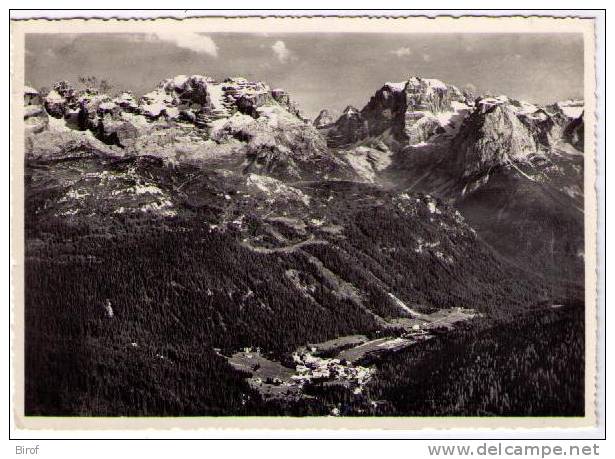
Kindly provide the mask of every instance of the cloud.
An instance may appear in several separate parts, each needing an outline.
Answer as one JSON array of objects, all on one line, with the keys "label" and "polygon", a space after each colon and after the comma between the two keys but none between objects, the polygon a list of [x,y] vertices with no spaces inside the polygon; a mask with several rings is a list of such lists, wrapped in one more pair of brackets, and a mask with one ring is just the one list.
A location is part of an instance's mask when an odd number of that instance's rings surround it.
[{"label": "cloud", "polygon": [[429,62],[431,60],[431,56],[429,54],[425,53],[424,55],[423,53],[423,59],[425,62]]},{"label": "cloud", "polygon": [[271,47],[275,54],[278,60],[283,63],[289,60],[291,56],[290,50],[286,46],[284,42],[278,39]]},{"label": "cloud", "polygon": [[395,50],[389,52],[395,55],[400,58],[405,56],[409,56],[412,55],[412,50],[408,47],[401,47]]},{"label": "cloud", "polygon": [[181,48],[189,49],[194,52],[207,54],[214,57],[218,57],[218,47],[214,41],[209,37],[205,35],[201,35],[197,33],[191,32],[186,33],[156,32],[153,36],[159,40],[170,42]]}]

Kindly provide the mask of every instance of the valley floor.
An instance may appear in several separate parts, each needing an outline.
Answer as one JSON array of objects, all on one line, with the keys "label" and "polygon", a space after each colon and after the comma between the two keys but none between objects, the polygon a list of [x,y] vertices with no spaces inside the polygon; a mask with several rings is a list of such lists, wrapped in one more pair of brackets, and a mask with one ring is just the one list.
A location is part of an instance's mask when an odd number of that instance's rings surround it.
[{"label": "valley floor", "polygon": [[[583,358],[582,307],[556,304],[538,307],[525,315],[503,322],[494,322],[469,310],[441,311],[427,315],[412,325],[406,323],[406,331],[400,335],[370,339],[363,335],[351,335],[298,348],[292,355],[292,365],[285,365],[266,355],[259,349],[246,348],[226,358],[233,367],[247,374],[250,387],[258,392],[266,403],[274,404],[283,413],[303,400],[311,408],[302,413],[309,414],[312,410],[333,416],[380,415],[457,416],[498,415],[582,416],[584,411],[583,396]],[[564,342],[553,346],[559,334]],[[570,368],[559,358],[571,363]]]}]

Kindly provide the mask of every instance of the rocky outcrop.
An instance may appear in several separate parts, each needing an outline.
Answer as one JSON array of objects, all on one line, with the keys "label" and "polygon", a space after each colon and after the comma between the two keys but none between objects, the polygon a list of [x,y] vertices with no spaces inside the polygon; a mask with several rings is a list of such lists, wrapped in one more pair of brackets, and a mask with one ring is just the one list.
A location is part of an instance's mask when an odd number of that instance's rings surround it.
[{"label": "rocky outcrop", "polygon": [[59,82],[55,87],[45,98],[41,97],[37,91],[32,88],[24,87],[25,158],[29,159],[38,159],[51,160],[97,156],[110,157],[121,156],[123,152],[110,148],[98,139],[88,130],[79,128],[79,120],[72,121],[72,113],[80,113],[79,105],[83,102],[83,98],[77,98],[74,92],[66,82]]},{"label": "rocky outcrop", "polygon": [[28,86],[24,86],[24,106],[33,105],[42,105],[42,99],[38,91],[33,88]]},{"label": "rocky outcrop", "polygon": [[[70,158],[99,157],[121,157],[124,153],[119,149],[115,149],[102,142],[94,136],[92,132],[72,129],[60,120],[49,118],[45,113],[46,121],[43,129],[26,129],[25,136],[25,157],[30,160],[57,160]],[[26,119],[26,127],[32,119],[32,117]]]},{"label": "rocky outcrop", "polygon": [[125,112],[130,113],[139,113],[139,107],[137,101],[134,96],[131,92],[123,92],[112,101]]},{"label": "rocky outcrop", "polygon": [[439,80],[413,77],[406,84],[402,93],[402,123],[397,126],[393,126],[394,133],[406,139],[410,145],[426,141],[435,134],[444,132],[444,128],[448,122],[448,118],[440,115],[447,113],[452,113],[458,110],[467,108],[467,101],[465,95],[455,86],[445,84]]},{"label": "rocky outcrop", "polygon": [[560,121],[560,128],[563,139],[571,144],[577,149],[582,151],[584,147],[584,100],[568,100],[558,102],[546,108],[552,113],[557,114]]},{"label": "rocky outcrop", "polygon": [[287,109],[291,113],[297,117],[305,123],[309,123],[310,121],[303,113],[291,98],[289,94],[285,90],[278,88],[271,90],[272,97],[276,102]]},{"label": "rocky outcrop", "polygon": [[26,133],[36,133],[43,132],[47,127],[49,122],[49,118],[43,107],[40,105],[28,105],[24,107],[24,119],[25,129]]},{"label": "rocky outcrop", "polygon": [[46,95],[44,102],[44,106],[46,110],[49,115],[55,118],[63,118],[67,104],[67,100],[63,97],[56,91],[52,90]]},{"label": "rocky outcrop", "polygon": [[127,119],[121,115],[114,114],[111,112],[104,112],[99,114],[97,137],[107,144],[116,145],[125,148],[134,145],[134,140],[145,133],[140,128],[138,123],[131,119]]},{"label": "rocky outcrop", "polygon": [[33,88],[26,86],[24,89],[24,124],[26,133],[39,133],[48,128],[49,118],[42,105],[42,100],[38,92]]},{"label": "rocky outcrop", "polygon": [[554,145],[561,139],[563,129],[567,123],[567,119],[558,114],[550,114],[540,107],[534,113],[523,113],[518,115],[519,118],[529,130],[535,141],[544,148],[548,148]]},{"label": "rocky outcrop", "polygon": [[210,134],[212,139],[220,144],[227,144],[233,141],[239,141],[246,156],[245,172],[270,173],[288,176],[301,176],[301,164],[313,160],[320,162],[335,161],[327,152],[325,140],[314,127],[304,122],[288,111],[283,107],[274,105],[258,107],[255,116],[251,116],[240,113],[236,113],[227,119],[220,120],[216,123]]},{"label": "rocky outcrop", "polygon": [[215,121],[227,118],[238,112],[254,117],[260,116],[257,108],[272,105],[279,105],[304,123],[305,119],[286,91],[279,89],[271,89],[265,83],[258,81],[250,81],[242,77],[228,78],[221,83],[209,77],[198,75],[187,76],[180,75],[161,82],[155,90],[142,96],[133,112],[141,114],[152,120],[163,118],[168,120],[188,122],[202,128],[211,128]]},{"label": "rocky outcrop", "polygon": [[44,102],[44,106],[49,115],[55,118],[62,118],[66,113],[68,108],[75,104],[75,89],[67,81],[60,81],[55,83],[52,90],[46,95]]},{"label": "rocky outcrop", "polygon": [[345,145],[351,144],[368,136],[368,129],[367,124],[359,110],[352,106],[347,106],[342,114],[327,133],[327,144],[331,147],[339,147]]},{"label": "rocky outcrop", "polygon": [[356,173],[359,178],[367,182],[375,182],[379,173],[383,171],[392,164],[391,155],[391,151],[385,148],[372,148],[365,146],[360,146],[347,150],[340,150],[339,155],[344,158]]},{"label": "rocky outcrop", "polygon": [[550,113],[556,112],[561,114],[569,120],[573,120],[579,118],[583,114],[584,108],[584,101],[579,99],[559,101],[554,104],[550,105],[546,107],[547,111],[552,112]]},{"label": "rocky outcrop", "polygon": [[579,117],[571,121],[566,127],[564,131],[564,138],[572,145],[578,150],[583,151],[584,149],[584,117],[583,112]]},{"label": "rocky outcrop", "polygon": [[73,126],[77,126],[78,129],[83,130],[89,129],[95,132],[99,129],[99,122],[102,115],[113,110],[118,114],[121,109],[113,103],[111,97],[105,94],[101,94],[87,91],[79,96],[77,104],[68,111],[66,115],[67,121]]},{"label": "rocky outcrop", "polygon": [[404,119],[405,130],[404,128],[403,133],[407,138],[407,143],[410,145],[414,145],[419,144],[428,140],[433,136],[445,132],[444,128],[438,118],[429,115],[422,112],[407,112]]},{"label": "rocky outcrop", "polygon": [[335,121],[330,113],[327,109],[322,109],[313,122],[314,127],[319,128],[317,129],[329,127]]},{"label": "rocky outcrop", "polygon": [[108,144],[118,145],[123,147],[127,145],[125,140],[137,137],[137,130],[134,123],[125,118],[133,117],[138,108],[133,98],[131,101],[131,96],[125,93],[114,99],[105,94],[100,94],[94,90],[85,90],[74,96],[72,100],[66,98],[63,105],[58,111],[63,113],[63,117],[67,127],[79,131],[89,130],[95,134],[97,138]]}]

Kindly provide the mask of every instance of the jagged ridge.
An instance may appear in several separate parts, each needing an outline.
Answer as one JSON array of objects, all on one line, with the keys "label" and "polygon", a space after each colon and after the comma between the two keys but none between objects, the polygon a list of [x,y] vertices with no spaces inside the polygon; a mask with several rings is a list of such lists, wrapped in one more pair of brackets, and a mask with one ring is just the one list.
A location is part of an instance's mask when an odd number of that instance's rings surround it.
[{"label": "jagged ridge", "polygon": [[[144,154],[162,157],[172,162],[183,161],[227,161],[229,167],[242,168],[246,171],[262,171],[269,174],[298,177],[327,174],[344,167],[328,155],[325,140],[301,113],[286,91],[272,88],[262,82],[249,81],[244,78],[229,78],[221,82],[199,75],[181,75],[163,81],[152,91],[137,99],[130,92],[124,92],[115,97],[100,93],[94,89],[76,90],[66,82],[58,82],[43,100],[27,101],[29,107],[28,116],[46,112],[53,118],[64,122],[57,126],[64,131],[91,131],[96,138],[108,145],[118,147],[117,154],[139,155]],[[36,156],[45,156],[45,142],[37,142],[34,137],[31,142],[37,150]],[[41,133],[48,128],[45,123],[32,121],[37,127],[30,129],[29,134]],[[34,98],[33,90],[28,89],[24,97]]]}]

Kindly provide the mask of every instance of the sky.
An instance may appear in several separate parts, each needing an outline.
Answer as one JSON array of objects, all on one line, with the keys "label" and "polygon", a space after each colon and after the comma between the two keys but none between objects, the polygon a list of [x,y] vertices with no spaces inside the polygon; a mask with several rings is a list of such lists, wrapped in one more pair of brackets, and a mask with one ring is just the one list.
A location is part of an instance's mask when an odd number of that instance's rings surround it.
[{"label": "sky", "polygon": [[297,33],[293,34],[203,33],[186,32],[182,34],[30,34],[26,36],[25,83],[38,89],[63,79],[76,82],[79,76],[93,76],[106,79],[118,90],[129,90],[139,95],[150,91],[163,79],[182,74],[201,74],[220,80],[230,76],[240,76],[265,82],[273,88],[284,88],[307,115],[314,118],[323,107],[339,114],[348,104],[362,108],[374,93],[386,82],[403,81],[414,75],[429,78],[437,78],[461,88],[475,88],[477,94],[507,95],[514,98],[541,104],[572,98],[583,98],[583,37],[579,34],[417,34]]}]

